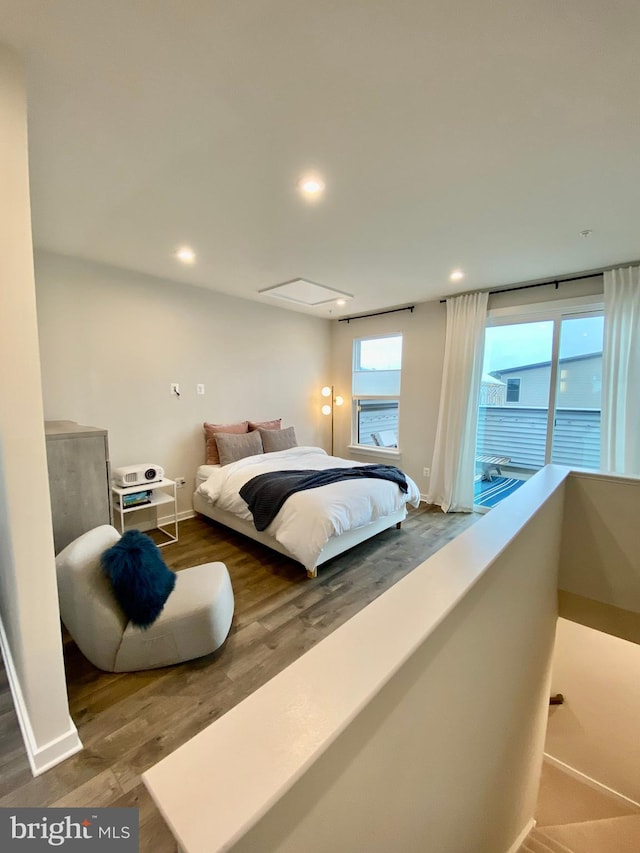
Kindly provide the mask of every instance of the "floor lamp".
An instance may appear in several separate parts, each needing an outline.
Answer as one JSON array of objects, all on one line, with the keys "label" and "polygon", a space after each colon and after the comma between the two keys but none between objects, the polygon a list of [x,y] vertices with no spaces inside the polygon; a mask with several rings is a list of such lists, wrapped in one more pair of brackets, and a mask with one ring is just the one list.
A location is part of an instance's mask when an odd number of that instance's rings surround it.
[{"label": "floor lamp", "polygon": [[321,411],[326,416],[331,416],[331,454],[333,457],[334,451],[334,410],[335,406],[341,406],[344,402],[343,396],[334,396],[334,390],[333,386],[324,386],[321,390],[322,397],[329,398],[330,402],[323,404]]}]

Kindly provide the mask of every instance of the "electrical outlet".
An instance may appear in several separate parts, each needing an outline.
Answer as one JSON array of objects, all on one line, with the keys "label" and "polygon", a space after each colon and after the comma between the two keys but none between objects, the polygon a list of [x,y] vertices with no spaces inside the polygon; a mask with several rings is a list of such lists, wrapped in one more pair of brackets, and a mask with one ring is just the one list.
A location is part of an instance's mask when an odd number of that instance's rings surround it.
[{"label": "electrical outlet", "polygon": [[205,393],[205,385],[200,383],[196,385],[196,391],[198,395],[204,395]]},{"label": "electrical outlet", "polygon": [[424,467],[423,470],[423,477],[425,477],[425,478],[430,476],[430,468],[426,467]]},{"label": "electrical outlet", "polygon": [[170,386],[170,394],[177,397],[180,397],[179,383],[171,383]]},{"label": "electrical outlet", "polygon": [[183,477],[176,477],[175,480],[177,488],[181,488],[185,486],[186,484],[186,479]]}]

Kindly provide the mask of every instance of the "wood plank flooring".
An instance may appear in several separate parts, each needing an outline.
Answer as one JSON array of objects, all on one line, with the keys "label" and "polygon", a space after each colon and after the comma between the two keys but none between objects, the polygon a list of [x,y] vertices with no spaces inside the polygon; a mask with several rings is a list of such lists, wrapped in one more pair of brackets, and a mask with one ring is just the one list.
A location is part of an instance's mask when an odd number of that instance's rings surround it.
[{"label": "wood plank flooring", "polygon": [[179,542],[161,550],[168,565],[175,570],[215,560],[227,563],[235,593],[235,613],[231,632],[224,646],[214,654],[178,666],[138,673],[110,674],[96,670],[81,654],[73,641],[65,633],[64,646],[70,709],[85,749],[36,779],[31,776],[4,671],[0,671],[0,806],[128,806],[140,809],[140,851],[175,852],[176,844],[140,780],[141,773],[215,720],[321,640],[480,517],[474,514],[443,514],[438,508],[422,506],[410,513],[401,530],[390,529],[320,567],[317,579],[308,579],[302,566],[201,516],[180,523]]}]

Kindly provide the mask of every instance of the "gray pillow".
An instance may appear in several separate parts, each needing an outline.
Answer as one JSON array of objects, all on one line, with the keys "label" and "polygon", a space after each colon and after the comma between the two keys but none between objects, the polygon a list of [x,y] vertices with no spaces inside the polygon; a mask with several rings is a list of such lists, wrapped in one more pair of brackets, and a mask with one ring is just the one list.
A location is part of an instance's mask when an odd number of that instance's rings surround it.
[{"label": "gray pillow", "polygon": [[257,431],[260,435],[262,440],[262,445],[265,453],[284,450],[298,446],[295,434],[294,427],[277,430],[268,430],[260,429]]},{"label": "gray pillow", "polygon": [[216,433],[215,438],[220,459],[220,464],[224,466],[243,458],[254,455],[263,453],[263,448],[260,431],[256,431],[241,434],[223,433]]}]

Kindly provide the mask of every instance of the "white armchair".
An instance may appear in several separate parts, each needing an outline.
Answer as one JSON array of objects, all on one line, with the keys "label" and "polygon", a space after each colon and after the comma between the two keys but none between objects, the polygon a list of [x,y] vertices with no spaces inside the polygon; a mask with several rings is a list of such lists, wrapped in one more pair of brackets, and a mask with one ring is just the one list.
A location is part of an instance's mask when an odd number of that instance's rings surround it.
[{"label": "white armchair", "polygon": [[136,671],[170,665],[211,653],[222,645],[230,629],[234,608],[233,590],[226,566],[219,561],[182,570],[176,573],[176,583],[160,615],[150,627],[143,629],[129,622],[113,594],[110,582],[100,568],[100,555],[119,540],[121,534],[111,525],[102,525],[82,535],[67,546],[56,558],[56,565],[61,617],[63,622],[83,654],[98,668],[110,672]]}]

